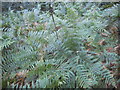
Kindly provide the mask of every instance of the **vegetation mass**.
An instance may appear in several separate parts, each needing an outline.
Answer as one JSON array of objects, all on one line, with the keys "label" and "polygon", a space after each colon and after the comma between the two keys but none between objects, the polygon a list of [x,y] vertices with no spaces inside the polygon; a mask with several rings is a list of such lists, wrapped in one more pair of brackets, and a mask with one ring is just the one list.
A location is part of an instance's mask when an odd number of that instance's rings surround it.
[{"label": "vegetation mass", "polygon": [[11,10],[9,7],[9,12],[0,14],[1,22],[0,27],[0,31],[2,34],[0,37],[0,49],[1,53],[0,58],[1,58],[2,78],[2,87],[5,88],[118,88],[120,81],[120,73],[118,72],[120,61],[120,45],[118,44],[119,40],[118,33],[118,26],[120,15],[118,8],[119,4],[113,4],[112,6],[100,7],[101,3],[67,3],[63,2],[51,3],[38,3],[36,7],[32,8],[31,10],[27,9],[23,9],[19,11]]}]

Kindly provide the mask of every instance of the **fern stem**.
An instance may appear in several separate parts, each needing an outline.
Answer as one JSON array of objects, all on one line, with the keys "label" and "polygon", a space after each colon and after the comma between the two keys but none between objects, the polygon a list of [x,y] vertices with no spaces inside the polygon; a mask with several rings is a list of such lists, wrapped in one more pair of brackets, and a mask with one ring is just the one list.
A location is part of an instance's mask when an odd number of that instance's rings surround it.
[{"label": "fern stem", "polygon": [[49,11],[53,21],[55,30],[56,36],[58,40],[58,35],[56,31],[58,31],[56,29],[56,25],[55,20],[53,14],[54,13],[53,8],[50,2],[49,7],[50,7]]}]

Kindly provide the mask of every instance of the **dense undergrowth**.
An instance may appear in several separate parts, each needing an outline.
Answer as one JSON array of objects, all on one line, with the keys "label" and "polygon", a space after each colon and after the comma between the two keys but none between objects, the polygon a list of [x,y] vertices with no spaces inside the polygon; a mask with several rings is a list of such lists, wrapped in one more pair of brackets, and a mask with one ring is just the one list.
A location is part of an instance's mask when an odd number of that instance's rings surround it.
[{"label": "dense undergrowth", "polygon": [[44,11],[40,11],[41,4],[31,10],[26,9],[19,11],[9,10],[7,14],[1,16],[2,23],[1,27],[0,32],[2,32],[2,36],[0,36],[0,42],[1,40],[0,47],[1,52],[2,70],[2,84],[3,88],[117,88],[120,82],[118,70],[119,68],[120,59],[119,55],[120,53],[118,43],[118,37],[117,33],[118,29],[118,19],[120,15],[118,11],[118,4],[114,5],[111,7],[104,9],[102,7],[100,8],[98,3],[53,3],[54,13],[48,10]]}]

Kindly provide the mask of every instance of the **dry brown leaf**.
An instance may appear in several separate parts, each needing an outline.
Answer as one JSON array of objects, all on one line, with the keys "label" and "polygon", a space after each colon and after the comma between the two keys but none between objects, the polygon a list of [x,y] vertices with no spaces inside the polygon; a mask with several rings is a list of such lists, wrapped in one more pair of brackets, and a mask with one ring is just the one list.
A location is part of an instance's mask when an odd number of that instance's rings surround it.
[{"label": "dry brown leaf", "polygon": [[57,32],[61,27],[62,26],[57,26],[55,28]]},{"label": "dry brown leaf", "polygon": [[35,22],[32,24],[35,26],[39,25],[39,23]]},{"label": "dry brown leaf", "polygon": [[105,33],[101,33],[101,36],[106,37],[108,37],[108,34]]},{"label": "dry brown leaf", "polygon": [[114,26],[110,28],[110,32],[113,34],[117,34],[118,32],[117,33],[118,29],[116,26]]},{"label": "dry brown leaf", "polygon": [[27,74],[28,71],[23,71],[16,73],[16,76],[15,77],[19,79],[21,78],[25,78]]},{"label": "dry brown leaf", "polygon": [[99,45],[106,45],[107,43],[106,44],[105,39],[99,41]]},{"label": "dry brown leaf", "polygon": [[114,48],[110,47],[109,47],[105,50],[108,52],[114,52]]},{"label": "dry brown leaf", "polygon": [[119,45],[114,48],[116,53],[119,55],[120,55],[120,45]]}]

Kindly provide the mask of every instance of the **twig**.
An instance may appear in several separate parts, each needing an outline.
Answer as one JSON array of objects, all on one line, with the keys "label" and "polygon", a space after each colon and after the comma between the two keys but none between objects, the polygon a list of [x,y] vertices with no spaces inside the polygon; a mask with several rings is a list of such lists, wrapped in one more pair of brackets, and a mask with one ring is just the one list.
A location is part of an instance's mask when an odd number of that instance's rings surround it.
[{"label": "twig", "polygon": [[51,2],[49,5],[50,9],[49,10],[50,14],[52,17],[53,22],[54,24],[56,35],[56,36],[58,40],[58,35],[56,31],[56,25],[55,20],[53,14],[54,13],[53,8],[51,4]]}]

